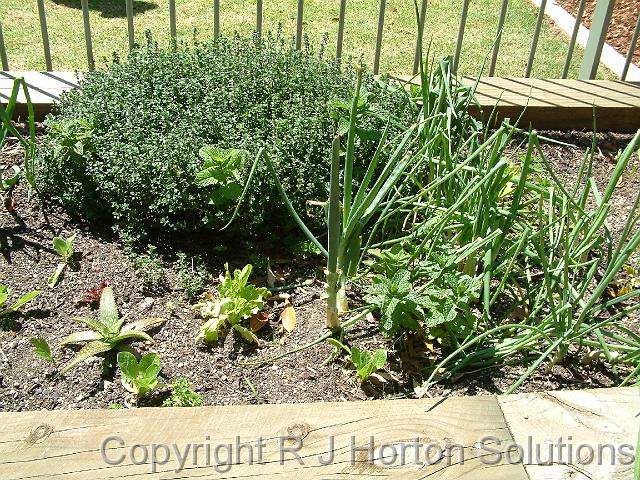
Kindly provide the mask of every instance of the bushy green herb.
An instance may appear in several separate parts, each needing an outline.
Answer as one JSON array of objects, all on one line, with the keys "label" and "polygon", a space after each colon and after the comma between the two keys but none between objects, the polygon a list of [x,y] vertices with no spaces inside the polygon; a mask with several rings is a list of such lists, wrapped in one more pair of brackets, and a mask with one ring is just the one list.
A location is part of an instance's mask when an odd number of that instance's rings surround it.
[{"label": "bushy green herb", "polygon": [[53,244],[54,249],[62,258],[62,262],[59,263],[48,281],[48,285],[52,288],[56,286],[65,270],[72,260],[74,253],[74,242],[76,235],[73,235],[67,239],[60,237],[54,237]]},{"label": "bushy green herb", "polygon": [[148,318],[132,322],[125,325],[125,318],[119,316],[112,287],[107,286],[102,291],[98,314],[98,318],[74,317],[75,320],[88,326],[91,329],[69,335],[60,344],[61,346],[82,343],[86,344],[63,369],[63,373],[68,371],[87,358],[115,350],[128,350],[127,341],[134,340],[153,342],[153,340],[146,331],[165,322],[164,318]]},{"label": "bushy green herb", "polygon": [[209,274],[202,264],[202,260],[198,257],[194,257],[190,259],[182,252],[177,254],[178,259],[177,263],[178,277],[178,287],[183,290],[185,297],[191,301],[195,300],[205,289],[209,276]]},{"label": "bushy green herb", "polygon": [[172,395],[163,401],[163,406],[168,407],[195,407],[202,406],[203,402],[202,397],[196,392],[191,389],[188,381],[182,378],[177,380],[171,385]]},{"label": "bushy green herb", "polygon": [[420,319],[424,317],[424,312],[432,303],[430,297],[419,294],[413,290],[409,272],[405,270],[399,270],[390,278],[383,276],[375,277],[364,300],[373,305],[380,311],[381,317],[379,326],[382,332],[387,335],[393,335],[402,330],[418,330],[420,326]]},{"label": "bushy green herb", "polygon": [[26,304],[32,300],[42,292],[38,290],[30,292],[24,295],[16,301],[11,305],[6,305],[12,293],[11,289],[4,285],[0,284],[0,318],[2,317],[18,311],[22,306]]},{"label": "bushy green herb", "polygon": [[[303,209],[307,200],[323,200],[327,198],[330,141],[334,128],[331,101],[349,97],[354,84],[352,72],[338,62],[321,58],[320,53],[307,46],[299,51],[279,37],[265,34],[260,38],[236,36],[190,46],[180,45],[175,49],[159,49],[150,38],[146,45],[133,51],[126,61],[116,62],[107,70],[88,73],[81,82],[81,87],[62,96],[57,115],[46,120],[48,132],[41,149],[40,184],[71,209],[83,215],[112,219],[123,237],[137,239],[155,229],[184,231],[209,225],[218,229],[229,220],[232,209],[220,204],[210,205],[215,189],[197,186],[204,161],[197,155],[206,144],[218,149],[234,148],[248,151],[252,159],[262,146],[270,150],[280,178],[296,207]],[[261,164],[243,206],[239,221],[232,226],[239,233],[258,233],[266,223],[290,223],[279,208],[280,200],[265,167]],[[366,83],[372,94],[368,102],[401,114],[408,103],[402,95],[388,96],[381,84],[367,76]],[[238,191],[234,185],[245,182],[249,167],[244,159],[239,166],[235,164],[228,179],[219,178],[232,197]],[[368,124],[381,123],[376,119],[368,118]],[[363,144],[362,151],[372,147]]]},{"label": "bushy green herb", "polygon": [[154,245],[149,245],[146,254],[139,255],[131,253],[130,256],[136,275],[140,281],[140,289],[147,292],[154,292],[160,290],[165,284],[165,274],[160,257],[157,253],[157,249]]},{"label": "bushy green herb", "polygon": [[158,386],[158,382],[157,378],[160,371],[160,359],[158,355],[154,353],[149,353],[143,356],[139,362],[132,353],[126,351],[118,352],[117,361],[121,371],[121,382],[125,389],[130,392],[139,397],[146,395],[152,391]]},{"label": "bushy green herb", "polygon": [[252,267],[249,263],[241,270],[235,270],[232,275],[227,265],[225,265],[225,275],[220,277],[220,283],[217,288],[217,297],[210,293],[205,294],[203,300],[195,306],[201,316],[208,320],[202,327],[197,339],[209,343],[217,341],[221,330],[226,326],[230,326],[237,331],[247,340],[258,343],[258,339],[252,331],[240,323],[260,310],[264,304],[264,299],[270,294],[266,288],[260,288],[247,283]]},{"label": "bushy green herb", "polygon": [[123,410],[124,408],[124,406],[120,403],[115,402],[109,404],[109,409],[114,410]]}]

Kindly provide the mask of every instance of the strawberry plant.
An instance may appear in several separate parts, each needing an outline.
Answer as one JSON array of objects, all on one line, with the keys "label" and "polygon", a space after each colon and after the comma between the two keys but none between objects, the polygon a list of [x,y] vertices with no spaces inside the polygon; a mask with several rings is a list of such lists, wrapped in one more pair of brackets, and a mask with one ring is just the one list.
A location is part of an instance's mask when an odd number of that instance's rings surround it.
[{"label": "strawberry plant", "polygon": [[86,325],[91,329],[72,334],[66,337],[60,344],[62,346],[81,343],[85,345],[63,369],[65,373],[87,358],[115,350],[126,350],[130,348],[125,342],[133,340],[147,341],[153,343],[153,339],[146,331],[165,322],[164,318],[148,318],[132,322],[125,325],[125,317],[120,317],[118,311],[112,287],[106,286],[102,292],[98,314],[98,318],[77,317],[73,319]]},{"label": "strawberry plant", "polygon": [[217,341],[221,331],[224,327],[229,326],[237,331],[247,340],[257,343],[258,339],[252,331],[241,324],[262,308],[264,304],[264,299],[270,294],[266,288],[259,288],[247,283],[252,269],[250,263],[241,270],[236,270],[231,274],[227,264],[225,268],[225,275],[220,277],[220,283],[217,288],[217,297],[207,291],[202,300],[194,307],[207,322],[201,326],[201,331],[197,339],[209,343]]}]

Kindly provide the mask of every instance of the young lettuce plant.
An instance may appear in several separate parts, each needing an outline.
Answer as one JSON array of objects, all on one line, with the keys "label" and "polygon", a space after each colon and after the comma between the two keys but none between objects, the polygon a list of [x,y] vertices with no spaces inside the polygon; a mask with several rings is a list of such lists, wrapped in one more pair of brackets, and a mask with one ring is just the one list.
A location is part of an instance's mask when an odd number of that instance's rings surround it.
[{"label": "young lettuce plant", "polygon": [[153,391],[159,384],[157,377],[161,369],[159,356],[155,353],[149,353],[143,356],[139,363],[131,352],[124,351],[118,352],[117,361],[121,371],[121,381],[124,388],[138,397],[142,397]]},{"label": "young lettuce plant", "polygon": [[48,282],[49,287],[53,288],[56,286],[65,270],[72,260],[74,253],[74,242],[76,235],[74,235],[66,239],[59,237],[54,237],[53,242],[53,246],[56,252],[62,257],[62,261],[57,266],[54,272],[49,279]]},{"label": "young lettuce plant", "polygon": [[24,305],[32,300],[42,292],[38,290],[36,290],[28,293],[24,295],[19,299],[11,305],[5,306],[11,295],[11,289],[10,289],[4,285],[0,284],[0,318],[10,314],[16,312]]},{"label": "young lettuce plant", "polygon": [[120,317],[118,311],[112,287],[106,286],[102,292],[98,314],[98,318],[76,317],[73,319],[88,326],[90,330],[82,331],[68,336],[59,344],[62,346],[70,344],[87,343],[63,369],[63,373],[68,371],[87,358],[115,350],[126,351],[130,348],[125,342],[131,340],[147,341],[153,343],[153,339],[146,331],[165,322],[164,318],[148,318],[124,324],[126,317]]},{"label": "young lettuce plant", "polygon": [[241,270],[235,270],[232,275],[229,270],[228,264],[225,264],[225,275],[220,277],[220,283],[217,289],[217,299],[212,293],[208,292],[204,295],[203,300],[194,307],[207,322],[201,326],[201,331],[196,340],[202,340],[206,343],[212,343],[218,340],[221,330],[228,325],[240,333],[248,341],[258,343],[258,339],[252,331],[240,323],[249,318],[263,307],[265,298],[270,294],[266,288],[260,288],[247,283],[252,269],[250,263]]},{"label": "young lettuce plant", "polygon": [[[417,142],[416,127],[412,126],[396,139],[387,142],[389,123],[384,131],[357,191],[354,196],[352,187],[355,156],[355,142],[358,135],[356,122],[360,100],[360,92],[362,76],[362,68],[356,67],[356,87],[352,101],[344,160],[344,164],[341,170],[341,140],[339,135],[334,138],[332,146],[329,199],[327,203],[328,244],[326,249],[307,227],[293,207],[278,178],[272,162],[265,153],[265,160],[282,198],[289,212],[303,231],[327,258],[326,278],[327,282],[327,299],[326,322],[328,328],[334,329],[340,326],[340,314],[347,310],[345,290],[348,279],[355,275],[363,253],[361,237],[364,229],[379,221],[378,214],[392,192],[396,196],[402,188],[401,179],[410,165],[413,172],[425,161],[424,148],[413,149]],[[384,166],[378,169],[378,164],[382,154],[387,149],[391,150]],[[344,184],[341,192],[340,183],[341,176]]]}]

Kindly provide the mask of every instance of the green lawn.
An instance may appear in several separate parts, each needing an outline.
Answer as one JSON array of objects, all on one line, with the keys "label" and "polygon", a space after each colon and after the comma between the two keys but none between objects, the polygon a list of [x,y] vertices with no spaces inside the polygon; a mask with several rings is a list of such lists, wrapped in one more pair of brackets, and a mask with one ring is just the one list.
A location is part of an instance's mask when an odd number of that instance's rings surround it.
[{"label": "green lawn", "polygon": [[[44,63],[36,0],[1,0],[0,11],[11,69],[44,70]],[[46,6],[54,70],[86,69],[86,60],[80,0],[46,0]],[[388,0],[381,70],[393,73],[409,73],[412,67],[416,30],[414,9],[412,0]],[[529,0],[512,0],[504,32],[496,75],[507,76],[523,76],[533,33],[536,11]],[[459,72],[463,74],[477,74],[492,45],[499,13],[500,0],[476,0],[471,3]],[[98,66],[103,66],[114,52],[125,53],[127,46],[125,0],[89,0],[95,57]],[[362,55],[366,62],[372,64],[377,20],[378,0],[350,0],[347,5],[344,54]],[[462,1],[430,0],[424,41],[432,40],[432,52],[437,56],[453,53]],[[213,0],[177,0],[178,34],[181,40],[190,40],[195,32],[200,39],[213,35]],[[560,77],[567,48],[567,39],[545,22],[539,44],[533,75],[539,77]],[[306,0],[304,30],[316,44],[325,32],[329,34],[331,52],[335,49],[339,0]],[[146,29],[151,30],[159,42],[167,42],[169,37],[168,0],[135,0],[135,21],[136,37],[141,40]],[[224,34],[253,31],[255,19],[255,0],[221,0],[221,27]],[[264,0],[264,29],[275,29],[281,22],[286,33],[295,33],[296,0]],[[571,75],[576,76],[582,52],[577,50]]]}]

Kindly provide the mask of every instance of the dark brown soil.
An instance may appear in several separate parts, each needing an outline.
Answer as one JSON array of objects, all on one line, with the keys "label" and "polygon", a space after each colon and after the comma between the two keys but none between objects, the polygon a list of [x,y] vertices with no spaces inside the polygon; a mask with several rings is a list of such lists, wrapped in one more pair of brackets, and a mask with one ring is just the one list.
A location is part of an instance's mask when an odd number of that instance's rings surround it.
[{"label": "dark brown soil", "polygon": [[[273,356],[313,340],[324,332],[324,310],[321,259],[304,260],[273,254],[273,250],[259,252],[281,257],[273,268],[288,283],[315,277],[314,285],[290,291],[297,316],[297,326],[291,334],[283,334],[278,321],[282,303],[272,306],[269,325],[258,332],[263,344],[257,348],[231,334],[218,346],[200,348],[194,340],[201,322],[176,286],[173,250],[162,251],[167,287],[154,293],[144,292],[129,259],[107,226],[96,228],[71,219],[61,208],[46,204],[47,221],[36,197],[28,198],[24,185],[14,191],[15,214],[2,209],[0,215],[0,282],[12,288],[16,296],[35,289],[44,290],[21,314],[2,321],[0,328],[0,410],[14,411],[44,409],[105,408],[112,403],[127,403],[129,398],[118,377],[101,377],[101,359],[91,359],[65,375],[36,356],[29,342],[35,336],[48,340],[59,363],[72,358],[73,351],[56,346],[65,335],[84,329],[71,317],[95,315],[91,307],[77,304],[87,290],[106,280],[113,286],[121,312],[133,319],[156,316],[168,317],[166,324],[154,332],[155,346],[134,345],[142,351],[153,350],[161,356],[163,381],[171,382],[180,377],[188,379],[207,405],[226,404],[364,400],[371,398],[415,397],[414,387],[424,380],[419,370],[440,360],[441,353],[419,348],[411,340],[399,341],[394,345],[380,335],[374,321],[363,321],[347,333],[350,344],[371,349],[383,346],[390,350],[390,363],[383,378],[361,384],[346,362],[339,360],[321,368],[321,364],[334,348],[323,344],[263,366],[243,366],[239,363]],[[556,367],[548,375],[541,368],[520,390],[526,391],[613,386],[616,382],[604,368],[587,369],[570,364]],[[427,395],[464,395],[502,392],[525,371],[521,366],[464,375],[451,382],[434,387]],[[218,276],[227,260],[233,268],[246,264],[250,250],[214,252],[213,239],[204,237],[195,239],[175,238],[173,243],[189,253],[204,254],[212,279]],[[575,178],[576,166],[590,140],[589,134],[573,133],[554,137],[577,144],[579,148],[545,145],[545,151],[563,178]],[[56,289],[47,288],[46,282],[59,260],[50,246],[54,235],[70,236],[76,234],[77,266],[67,272]],[[599,135],[600,152],[596,164],[596,175],[602,184],[610,174],[615,153],[630,139],[626,136]],[[640,186],[636,175],[625,179],[618,192],[620,203],[615,205],[621,216]],[[10,142],[0,153],[0,163],[6,167],[21,160],[20,151]],[[155,394],[146,404],[158,404],[164,396]],[[523,152],[515,147],[511,153],[515,157]],[[168,301],[175,305],[169,317]],[[255,277],[259,282],[264,273],[257,271]]]},{"label": "dark brown soil", "polygon": [[[606,41],[619,52],[626,57],[630,47],[632,37],[640,11],[640,0],[616,0],[614,8],[611,23],[607,35]],[[587,28],[591,27],[593,15],[595,10],[596,0],[587,0],[582,22]],[[555,0],[559,4],[575,17],[576,16],[580,0]],[[638,42],[634,51],[633,60],[634,64],[640,64],[640,42]]]}]

